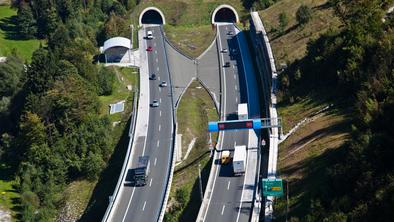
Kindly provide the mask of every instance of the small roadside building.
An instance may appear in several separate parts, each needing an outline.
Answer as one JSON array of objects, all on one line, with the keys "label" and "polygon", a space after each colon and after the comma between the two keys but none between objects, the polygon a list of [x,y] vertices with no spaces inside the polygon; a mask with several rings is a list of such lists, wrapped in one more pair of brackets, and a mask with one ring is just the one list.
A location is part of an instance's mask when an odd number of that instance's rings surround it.
[{"label": "small roadside building", "polygon": [[105,62],[108,63],[112,63],[129,62],[131,58],[130,51],[131,47],[131,43],[130,39],[122,37],[115,37],[110,39],[109,39],[104,42],[104,46],[100,47],[100,51],[105,57]]}]

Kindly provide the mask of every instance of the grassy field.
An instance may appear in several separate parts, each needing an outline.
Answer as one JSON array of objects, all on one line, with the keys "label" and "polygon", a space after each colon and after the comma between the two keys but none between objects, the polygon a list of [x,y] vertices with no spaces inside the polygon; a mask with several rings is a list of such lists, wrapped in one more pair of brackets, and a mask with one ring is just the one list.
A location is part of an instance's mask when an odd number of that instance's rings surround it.
[{"label": "grassy field", "polygon": [[16,28],[15,24],[16,14],[16,10],[10,8],[9,6],[4,5],[0,7],[0,56],[6,56],[11,53],[13,49],[16,49],[18,55],[19,55],[25,60],[30,61],[32,54],[40,45],[40,41],[35,39],[29,40],[21,40],[14,37],[14,33]]},{"label": "grassy field", "polygon": [[13,221],[14,221],[18,213],[20,202],[20,195],[15,188],[17,184],[11,174],[12,169],[7,168],[5,164],[1,164],[0,167],[0,210],[4,211],[9,212],[11,216]]},{"label": "grassy field", "polygon": [[[171,188],[170,198],[168,206],[168,211],[165,217],[165,221],[191,221],[197,216],[200,205],[200,195],[198,177],[198,164],[201,164],[202,178],[204,186],[208,178],[211,165],[208,146],[207,127],[208,121],[218,120],[218,116],[214,105],[207,91],[197,82],[193,82],[184,95],[181,101],[177,112],[178,126],[178,133],[182,134],[182,153],[184,155],[189,144],[193,138],[197,138],[196,142],[188,158],[175,168],[174,178]],[[183,205],[176,195],[179,190],[184,190],[187,195],[184,201]],[[213,138],[216,143],[216,134]]]},{"label": "grassy field", "polygon": [[[132,107],[134,89],[138,87],[138,70],[134,68],[124,68],[112,67],[115,69],[116,75],[113,91],[112,95],[106,96],[100,96],[99,98],[102,104],[100,113],[103,115],[109,114],[109,104],[118,102],[122,100],[126,100],[126,107],[130,112],[131,105]],[[127,115],[125,116],[128,113],[126,109],[126,112],[122,114],[122,113],[113,114],[109,116],[111,121],[120,121],[124,115],[127,120]],[[132,85],[133,90],[131,91],[127,90],[127,85]]]},{"label": "grassy field", "polygon": [[[282,0],[267,9],[259,12],[269,36],[277,64],[291,62],[304,56],[306,51],[307,43],[312,39],[317,38],[320,34],[325,32],[329,29],[338,29],[340,25],[340,22],[338,18],[334,16],[333,9],[326,6],[327,0],[300,0],[296,1],[292,0]],[[295,16],[297,10],[302,3],[312,8],[313,13],[311,21],[303,27],[301,27],[297,24]],[[277,34],[279,33],[272,31],[279,28],[279,14],[284,12],[287,16],[289,21],[283,35]]]},{"label": "grassy field", "polygon": [[202,54],[209,46],[215,38],[216,31],[212,29],[211,25],[191,26],[177,26],[165,25],[165,30],[167,39],[176,47],[187,55],[191,57],[195,58]]}]

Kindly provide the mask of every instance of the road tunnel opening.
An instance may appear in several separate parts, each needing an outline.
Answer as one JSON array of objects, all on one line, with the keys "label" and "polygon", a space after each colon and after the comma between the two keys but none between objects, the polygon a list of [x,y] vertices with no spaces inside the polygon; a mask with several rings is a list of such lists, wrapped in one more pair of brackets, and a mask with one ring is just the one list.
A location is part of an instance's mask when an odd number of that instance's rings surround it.
[{"label": "road tunnel opening", "polygon": [[157,25],[165,24],[165,20],[164,15],[158,8],[152,7],[148,7],[141,12],[139,21],[140,25],[147,24],[159,24]]},{"label": "road tunnel opening", "polygon": [[218,23],[222,22],[235,23],[239,22],[239,18],[237,13],[236,11],[232,6],[228,5],[220,5],[220,6],[216,8],[212,15],[212,23]]}]

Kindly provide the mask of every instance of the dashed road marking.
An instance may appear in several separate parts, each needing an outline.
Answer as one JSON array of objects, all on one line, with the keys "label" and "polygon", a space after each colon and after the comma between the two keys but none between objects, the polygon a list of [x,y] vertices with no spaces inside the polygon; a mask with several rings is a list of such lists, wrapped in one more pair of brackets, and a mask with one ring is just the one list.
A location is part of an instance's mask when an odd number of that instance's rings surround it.
[{"label": "dashed road marking", "polygon": [[161,131],[161,125],[159,125],[158,131]]},{"label": "dashed road marking", "polygon": [[154,166],[156,166],[157,161],[157,157],[156,159],[155,157]]},{"label": "dashed road marking", "polygon": [[228,189],[229,191],[230,186],[230,182],[232,181],[228,181],[227,191]]},{"label": "dashed road marking", "polygon": [[160,143],[159,139],[157,142],[157,147],[159,147]]},{"label": "dashed road marking", "polygon": [[146,201],[145,201],[143,206],[142,211],[144,211],[146,205]]},{"label": "dashed road marking", "polygon": [[237,85],[235,85],[235,90],[237,90]]},{"label": "dashed road marking", "polygon": [[221,213],[221,215],[223,215],[225,207],[225,205],[223,205]]},{"label": "dashed road marking", "polygon": [[149,185],[149,187],[151,187],[153,178],[151,178]]},{"label": "dashed road marking", "polygon": [[160,117],[162,114],[160,109],[159,114]]}]

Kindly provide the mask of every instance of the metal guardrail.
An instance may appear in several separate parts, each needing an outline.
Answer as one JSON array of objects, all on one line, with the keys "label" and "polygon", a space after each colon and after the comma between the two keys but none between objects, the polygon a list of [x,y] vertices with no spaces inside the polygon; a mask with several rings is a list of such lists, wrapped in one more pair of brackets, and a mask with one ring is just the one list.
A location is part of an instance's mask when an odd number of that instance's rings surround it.
[{"label": "metal guardrail", "polygon": [[[118,179],[118,181],[113,194],[109,199],[110,202],[105,213],[103,217],[102,222],[106,222],[110,218],[108,218],[112,210],[115,201],[119,193],[119,189],[121,186],[126,170],[127,165],[130,158],[130,154],[134,138],[135,128],[138,111],[137,106],[138,108],[139,97],[136,95],[139,95],[139,90],[134,91],[133,108],[133,113],[132,118],[130,123],[129,134],[130,139],[127,151],[125,160],[124,160],[120,175]],[[140,85],[139,83],[138,86]]]}]

